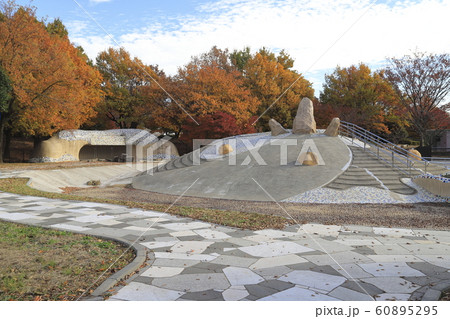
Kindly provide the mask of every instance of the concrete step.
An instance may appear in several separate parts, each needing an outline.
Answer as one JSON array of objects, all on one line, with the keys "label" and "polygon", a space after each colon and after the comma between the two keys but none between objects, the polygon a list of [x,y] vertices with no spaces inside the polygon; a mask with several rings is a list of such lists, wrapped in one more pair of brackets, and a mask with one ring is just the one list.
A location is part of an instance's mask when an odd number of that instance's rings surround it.
[{"label": "concrete step", "polygon": [[356,157],[358,158],[353,158],[352,164],[353,163],[370,164],[379,163],[383,163],[383,161],[375,158],[374,159],[362,158],[362,157],[360,158]]},{"label": "concrete step", "polygon": [[416,190],[405,185],[403,187],[401,186],[391,186],[387,188],[390,190],[390,191],[404,195],[413,195],[417,192]]},{"label": "concrete step", "polygon": [[165,165],[161,165],[156,168],[156,171],[159,172],[166,171],[167,169],[166,167],[167,163],[163,164]]},{"label": "concrete step", "polygon": [[384,164],[383,163],[379,163],[361,164],[353,163],[353,165],[362,168],[366,168],[370,170],[371,169],[388,169],[392,170],[392,167]]},{"label": "concrete step", "polygon": [[[355,186],[368,186],[383,189],[379,181],[381,181],[385,187],[394,192],[407,195],[413,194],[417,191],[400,182],[400,178],[405,176],[402,172],[397,169],[390,166],[373,155],[356,147],[350,147],[353,155],[353,160],[351,165],[347,171],[332,182],[326,187],[343,190]],[[367,173],[366,169],[377,178],[377,179]]]},{"label": "concrete step", "polygon": [[182,161],[182,157],[175,159],[173,163],[176,169],[177,168],[183,168],[187,166],[183,164]]},{"label": "concrete step", "polygon": [[396,169],[392,168],[368,168],[366,169],[372,173],[378,173],[380,174],[385,173],[389,174],[390,173],[395,173],[400,175],[403,174],[402,172]]},{"label": "concrete step", "polygon": [[373,175],[377,177],[379,179],[394,179],[399,180],[401,178],[405,177],[405,176],[397,174],[394,172],[390,174],[381,174],[373,173]]},{"label": "concrete step", "polygon": [[346,190],[354,186],[344,184],[340,184],[332,183],[326,186],[326,187],[331,189],[340,190]]},{"label": "concrete step", "polygon": [[392,183],[401,183],[400,180],[400,178],[391,178],[377,177],[383,184]]},{"label": "concrete step", "polygon": [[157,166],[152,168],[153,173],[155,173],[159,171],[159,167],[160,168],[164,166],[164,164],[160,165]]},{"label": "concrete step", "polygon": [[[342,191],[350,189],[350,188],[360,186],[364,186],[362,185],[354,185],[342,184],[338,184],[333,182],[333,183],[330,184],[326,186],[328,188],[338,190],[342,190]],[[383,189],[380,184],[376,185],[369,185],[366,187],[372,187],[380,189]]]},{"label": "concrete step", "polygon": [[165,169],[167,170],[171,170],[176,169],[176,167],[174,163],[177,159],[173,160],[172,160],[167,163],[166,162]]},{"label": "concrete step", "polygon": [[349,176],[345,174],[338,177],[340,178],[337,178],[341,181],[351,182],[356,183],[360,181],[369,180],[376,180],[372,177],[367,175],[365,176]]},{"label": "concrete step", "polygon": [[332,182],[333,185],[339,185],[358,186],[380,186],[380,183],[377,181],[373,179],[374,180],[363,180],[356,182],[358,183],[351,182],[347,182],[341,179]]},{"label": "concrete step", "polygon": [[191,153],[183,155],[181,159],[182,163],[186,166],[191,166],[193,165],[193,161],[190,157],[190,155],[193,153]]}]

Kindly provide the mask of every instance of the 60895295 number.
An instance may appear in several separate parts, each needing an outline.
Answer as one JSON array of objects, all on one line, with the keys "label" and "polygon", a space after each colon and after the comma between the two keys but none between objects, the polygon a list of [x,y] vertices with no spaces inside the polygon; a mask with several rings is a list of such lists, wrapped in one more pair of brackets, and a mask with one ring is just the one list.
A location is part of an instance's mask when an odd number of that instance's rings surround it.
[{"label": "60895295 number", "polygon": [[377,306],[375,310],[376,315],[382,315],[389,316],[387,315],[412,316],[410,315],[418,316],[422,315],[426,316],[429,315],[433,316],[438,315],[437,306],[419,306]]}]

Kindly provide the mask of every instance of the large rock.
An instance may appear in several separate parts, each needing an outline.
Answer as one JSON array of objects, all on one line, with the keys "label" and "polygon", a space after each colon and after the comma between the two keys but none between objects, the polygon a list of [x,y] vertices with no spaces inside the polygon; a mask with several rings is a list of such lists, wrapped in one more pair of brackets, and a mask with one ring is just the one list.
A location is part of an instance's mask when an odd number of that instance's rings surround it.
[{"label": "large rock", "polygon": [[274,119],[270,119],[269,122],[269,126],[271,130],[271,135],[273,136],[277,136],[279,135],[288,133],[288,131],[278,122]]},{"label": "large rock", "polygon": [[314,117],[313,102],[308,98],[303,98],[300,103],[296,116],[293,123],[293,134],[310,134],[316,132],[316,123]]},{"label": "large rock", "polygon": [[340,119],[338,118],[333,118],[326,130],[325,133],[325,135],[334,137],[339,135],[338,134],[340,125]]}]

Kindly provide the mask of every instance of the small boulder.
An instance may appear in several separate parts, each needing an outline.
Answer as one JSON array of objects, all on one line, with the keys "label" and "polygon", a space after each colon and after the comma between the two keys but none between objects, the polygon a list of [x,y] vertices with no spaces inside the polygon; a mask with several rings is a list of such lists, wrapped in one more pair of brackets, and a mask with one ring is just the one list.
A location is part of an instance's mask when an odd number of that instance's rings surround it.
[{"label": "small boulder", "polygon": [[340,119],[338,118],[333,118],[326,130],[324,134],[328,136],[334,137],[339,135],[338,134],[340,125]]},{"label": "small boulder", "polygon": [[408,155],[410,157],[416,160],[417,160],[421,161],[422,159],[421,153],[415,149],[410,149]]},{"label": "small boulder", "polygon": [[303,98],[300,103],[298,108],[297,113],[293,123],[293,134],[310,134],[316,132],[316,123],[314,117],[314,110],[312,101],[308,98]]},{"label": "small boulder", "polygon": [[233,150],[232,146],[228,144],[225,144],[221,146],[220,147],[218,151],[220,155],[225,155],[230,153],[234,151]]},{"label": "small boulder", "polygon": [[100,180],[91,180],[86,183],[86,184],[90,186],[98,186],[102,183],[101,182]]},{"label": "small boulder", "polygon": [[270,119],[269,122],[269,126],[271,130],[271,135],[273,136],[277,136],[279,135],[288,133],[288,131],[278,122],[274,119]]}]

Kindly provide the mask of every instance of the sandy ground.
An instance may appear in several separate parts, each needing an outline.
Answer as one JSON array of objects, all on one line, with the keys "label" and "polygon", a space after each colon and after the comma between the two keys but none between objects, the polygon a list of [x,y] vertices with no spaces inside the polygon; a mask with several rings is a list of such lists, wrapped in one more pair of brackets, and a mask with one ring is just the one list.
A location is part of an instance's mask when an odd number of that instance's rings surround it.
[{"label": "sandy ground", "polygon": [[164,204],[171,205],[176,201],[175,205],[249,212],[278,215],[293,219],[298,223],[315,223],[339,225],[358,225],[415,228],[441,229],[446,230],[450,229],[450,206],[446,203],[384,204],[319,204],[285,203],[227,200],[192,197],[184,197],[179,200],[177,196],[137,190],[127,187],[110,187],[106,188],[94,188],[87,190],[78,190],[71,194],[110,199]]},{"label": "sandy ground", "polygon": [[[137,167],[134,165],[121,164],[123,165],[115,165],[91,167],[84,167],[64,169],[48,170],[29,170],[18,173],[15,177],[26,178],[30,178],[29,186],[43,191],[60,193],[63,192],[62,188],[69,187],[80,187],[78,188],[88,187],[86,183],[93,180],[101,182],[101,187],[108,186],[112,186],[118,184],[127,184],[131,183],[131,179],[142,171],[142,167]],[[146,167],[149,168],[153,167],[154,163],[148,163]]]}]

